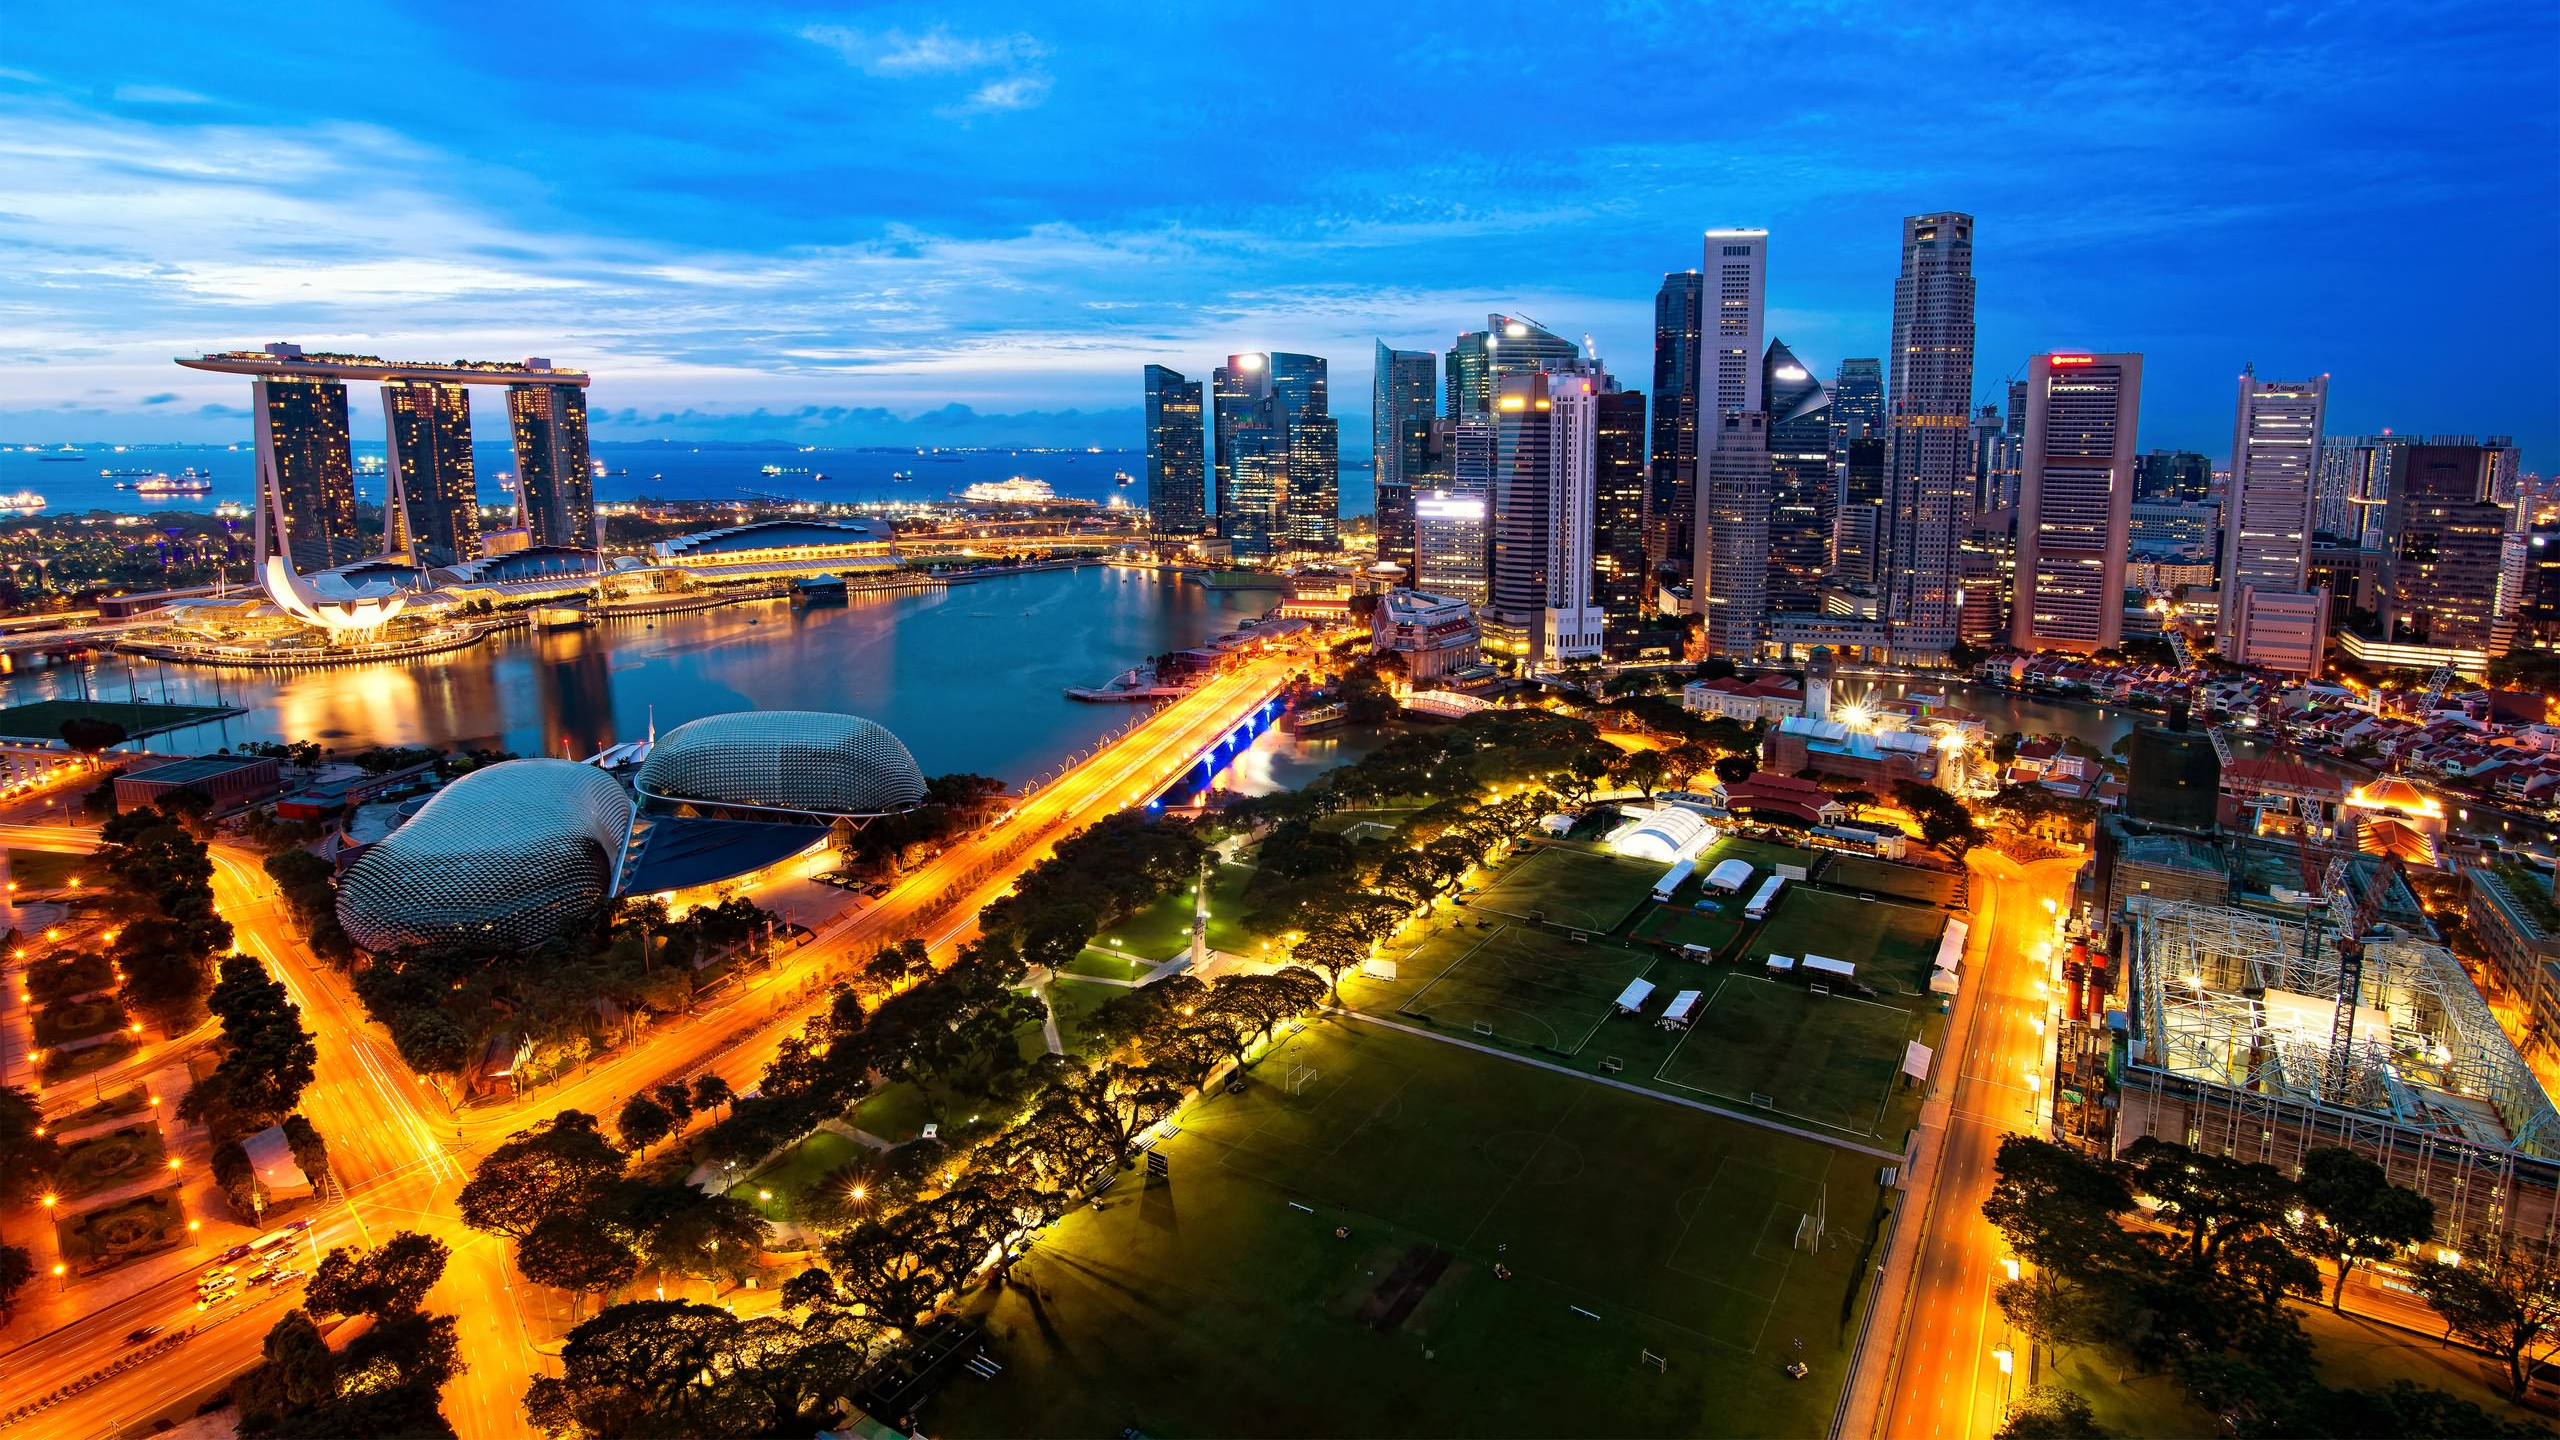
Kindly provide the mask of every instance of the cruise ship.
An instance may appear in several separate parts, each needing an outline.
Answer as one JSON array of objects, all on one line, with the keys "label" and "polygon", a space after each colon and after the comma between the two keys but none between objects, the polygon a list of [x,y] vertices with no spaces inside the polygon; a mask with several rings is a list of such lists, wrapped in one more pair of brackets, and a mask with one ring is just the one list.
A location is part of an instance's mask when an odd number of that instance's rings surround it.
[{"label": "cruise ship", "polygon": [[117,482],[116,489],[129,489],[140,495],[158,496],[173,495],[199,495],[209,493],[214,487],[213,478],[192,466],[174,476],[164,473],[151,473],[138,480]]},{"label": "cruise ship", "polygon": [[1042,479],[1016,476],[1004,480],[980,482],[969,485],[959,494],[962,500],[971,502],[1027,504],[1053,501],[1058,498],[1050,484]]}]

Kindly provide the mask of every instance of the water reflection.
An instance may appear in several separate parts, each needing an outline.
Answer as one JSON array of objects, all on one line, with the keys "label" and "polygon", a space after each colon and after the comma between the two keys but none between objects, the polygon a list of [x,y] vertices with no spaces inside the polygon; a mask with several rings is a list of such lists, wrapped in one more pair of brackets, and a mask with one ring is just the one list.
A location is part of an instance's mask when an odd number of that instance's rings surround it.
[{"label": "water reflection", "polygon": [[[645,733],[653,715],[660,732],[703,715],[748,708],[844,710],[874,718],[902,736],[927,773],[966,769],[1024,781],[1134,717],[1130,707],[1069,702],[1064,687],[1097,684],[1155,654],[1201,643],[1270,604],[1268,594],[1211,591],[1146,571],[1094,568],[1002,577],[942,590],[859,597],[845,607],[796,612],[780,599],[554,633],[513,632],[476,648],[410,663],[269,675],[174,666],[139,674],[120,656],[89,666],[92,693],[167,698],[183,702],[243,704],[250,715],[153,738],[152,749],[199,753],[251,739],[312,739],[338,750],[398,742],[576,756]],[[72,669],[33,667],[0,677],[0,704],[80,693]]]}]

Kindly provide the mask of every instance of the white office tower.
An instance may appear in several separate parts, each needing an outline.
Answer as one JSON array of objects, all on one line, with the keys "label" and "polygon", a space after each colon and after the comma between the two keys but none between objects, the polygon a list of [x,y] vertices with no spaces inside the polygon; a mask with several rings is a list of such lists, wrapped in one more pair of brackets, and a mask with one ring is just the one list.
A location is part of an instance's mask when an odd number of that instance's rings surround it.
[{"label": "white office tower", "polygon": [[1714,423],[1696,517],[1693,599],[1704,615],[1704,643],[1707,654],[1747,658],[1757,655],[1766,628],[1772,474],[1764,412],[1727,410]]},{"label": "white office tower", "polygon": [[2034,356],[2029,365],[2027,410],[2016,544],[2010,642],[2021,650],[2064,650],[2087,653],[2116,648],[2121,642],[2142,362],[2138,354],[2063,353]]},{"label": "white office tower", "polygon": [[1705,617],[1705,645],[1709,654],[1747,656],[1756,654],[1767,613],[1771,479],[1764,392],[1764,321],[1769,232],[1753,228],[1706,231],[1703,244],[1699,427],[1700,491],[1694,514],[1692,606]]},{"label": "white office tower", "polygon": [[1707,230],[1704,241],[1703,294],[1700,421],[1734,411],[1763,411],[1764,313],[1768,231],[1755,229]]},{"label": "white office tower", "polygon": [[1971,400],[1975,335],[1972,217],[1955,211],[1909,216],[1903,221],[1901,267],[1897,278],[1887,397],[1887,426],[1891,446],[1884,517],[1889,530],[1887,616],[1892,625],[1891,652],[1898,661],[1942,658],[1957,640],[1962,601],[1959,564],[1971,487]]},{"label": "white office tower", "polygon": [[1488,598],[1486,564],[1489,535],[1488,500],[1482,492],[1436,489],[1416,494],[1414,501],[1417,553],[1417,588],[1429,593],[1456,598],[1481,608]]},{"label": "white office tower", "polygon": [[1595,362],[1587,374],[1559,373],[1551,376],[1550,524],[1547,601],[1540,647],[1547,664],[1571,664],[1598,660],[1603,654],[1603,611],[1596,585],[1595,546],[1598,466],[1599,398],[1608,383]]},{"label": "white office tower", "polygon": [[2221,599],[2217,622],[2217,648],[2226,659],[2306,675],[2320,671],[2326,635],[2327,591],[2309,587],[2309,559],[2317,505],[2318,458],[2325,407],[2326,375],[2302,382],[2262,381],[2246,370],[2240,375],[2230,476],[2222,512]]}]

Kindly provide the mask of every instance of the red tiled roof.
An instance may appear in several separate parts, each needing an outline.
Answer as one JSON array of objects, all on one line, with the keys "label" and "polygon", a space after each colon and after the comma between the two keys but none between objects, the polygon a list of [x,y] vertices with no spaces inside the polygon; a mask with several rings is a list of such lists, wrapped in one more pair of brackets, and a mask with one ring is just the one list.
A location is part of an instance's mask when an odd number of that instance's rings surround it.
[{"label": "red tiled roof", "polygon": [[2305,789],[2323,789],[2343,795],[2346,787],[2336,777],[2296,762],[2264,759],[2236,759],[2222,771],[2225,782],[2266,785],[2282,785]]}]

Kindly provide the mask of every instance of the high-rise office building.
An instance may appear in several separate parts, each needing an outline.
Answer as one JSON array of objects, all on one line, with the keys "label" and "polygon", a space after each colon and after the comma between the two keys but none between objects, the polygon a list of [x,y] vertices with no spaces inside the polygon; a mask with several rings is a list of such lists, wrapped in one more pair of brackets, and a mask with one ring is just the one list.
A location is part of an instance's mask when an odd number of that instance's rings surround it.
[{"label": "high-rise office building", "polygon": [[381,387],[388,441],[384,553],[406,553],[419,565],[444,566],[479,557],[481,547],[468,389],[460,384],[392,380]]},{"label": "high-rise office building", "polygon": [[1416,484],[1427,482],[1436,402],[1437,358],[1432,352],[1396,350],[1379,341],[1374,356],[1372,422],[1373,478],[1380,559],[1410,564],[1414,556],[1413,500]]},{"label": "high-rise office building", "polygon": [[2226,659],[2303,674],[2318,674],[2323,662],[2327,597],[2309,587],[2309,570],[2316,494],[2317,456],[2325,411],[2326,375],[2299,382],[2262,380],[2245,371],[2239,378],[2230,476],[2222,509],[2217,648]]},{"label": "high-rise office building", "polygon": [[1963,594],[1959,618],[1959,637],[1966,645],[1986,649],[2008,641],[2011,625],[2011,598],[2014,587],[2017,511],[2014,507],[1979,512],[1969,518],[1959,553],[1959,572]]},{"label": "high-rise office building", "polygon": [[1694,542],[1693,599],[1705,617],[1703,641],[1709,655],[1748,657],[1758,654],[1769,611],[1771,468],[1765,411],[1729,410],[1712,422]]},{"label": "high-rise office building", "polygon": [[2116,648],[2122,639],[2124,592],[2142,363],[2139,354],[2042,354],[2030,360],[2027,423],[2017,527],[2011,643],[2021,650],[2068,650],[2086,653]]},{"label": "high-rise office building", "polygon": [[1841,360],[1831,387],[1831,421],[1834,453],[1844,457],[1848,441],[1864,438],[1883,438],[1887,432],[1884,409],[1882,361],[1870,358]]},{"label": "high-rise office building", "polygon": [[2326,436],[2320,447],[2315,485],[2314,530],[2339,542],[2379,551],[2384,543],[2384,522],[2392,477],[2397,467],[2399,454],[2414,438],[2384,434],[2376,436]]},{"label": "high-rise office building", "polygon": [[2385,511],[2381,575],[2377,589],[2378,637],[2389,646],[2421,648],[2438,654],[2381,657],[2389,663],[2426,663],[2502,655],[2511,647],[2522,602],[2523,566],[2510,564],[2511,535],[2521,541],[2520,507],[2498,502],[2502,454],[2497,442],[2484,446],[2456,437],[2436,437],[2398,448]]},{"label": "high-rise office building", "polygon": [[1593,591],[1595,569],[1592,546],[1598,431],[1597,378],[1582,372],[1540,370],[1501,375],[1495,380],[1492,551],[1485,644],[1488,650],[1528,667],[1599,657],[1603,626]]},{"label": "high-rise office building", "polygon": [[1696,270],[1666,274],[1656,297],[1648,511],[1647,555],[1656,574],[1690,575],[1698,472],[1699,370],[1705,278]]},{"label": "high-rise office building", "polygon": [[1213,373],[1214,445],[1220,526],[1238,559],[1268,559],[1288,549],[1331,550],[1339,543],[1338,427],[1329,412],[1327,365],[1322,357],[1283,352],[1233,354]]},{"label": "high-rise office building", "polygon": [[508,400],[520,497],[533,544],[586,549],[599,549],[589,451],[586,396],[583,389],[573,385],[527,383],[509,385]]},{"label": "high-rise office building", "polygon": [[1771,341],[1764,359],[1763,392],[1768,414],[1767,441],[1772,468],[1769,532],[1768,607],[1772,613],[1812,613],[1817,607],[1817,593],[1829,565],[1835,517],[1835,481],[1830,460],[1831,398],[1821,381],[1780,341]]},{"label": "high-rise office building", "polygon": [[1202,385],[1165,366],[1151,364],[1144,368],[1144,398],[1147,445],[1147,491],[1152,532],[1167,539],[1189,539],[1203,534],[1209,527]]},{"label": "high-rise office building", "polygon": [[2156,449],[2138,456],[2135,463],[2135,499],[2146,502],[2199,504],[2207,501],[2211,493],[2213,473],[2210,458],[2197,452]]},{"label": "high-rise office building", "polygon": [[1942,212],[1907,217],[1903,223],[1900,270],[1897,277],[1887,396],[1891,452],[1887,502],[1889,574],[1886,614],[1892,626],[1891,650],[1896,659],[1940,658],[1955,641],[1961,600],[1958,554],[1966,508],[1974,338],[1973,220],[1968,214]]},{"label": "high-rise office building", "polygon": [[346,388],[341,381],[259,377],[253,382],[258,460],[264,484],[271,486],[280,505],[286,533],[274,541],[297,569],[307,572],[353,562],[363,555],[357,524]]},{"label": "high-rise office building", "polygon": [[1495,382],[1502,375],[1523,374],[1578,362],[1579,346],[1522,317],[1489,313],[1485,331],[1462,333],[1447,353],[1446,406],[1448,414],[1484,413],[1490,409]]},{"label": "high-rise office building", "polygon": [[1883,585],[1888,577],[1884,549],[1891,535],[1885,507],[1888,487],[1889,443],[1882,435],[1849,440],[1841,468],[1841,484],[1831,558],[1832,578],[1840,585],[1872,589]]},{"label": "high-rise office building", "polygon": [[1416,587],[1430,593],[1461,598],[1482,608],[1488,601],[1487,557],[1490,539],[1488,498],[1481,492],[1436,488],[1417,494],[1414,501],[1417,553]]},{"label": "high-rise office building", "polygon": [[1699,423],[1701,490],[1694,530],[1692,603],[1706,618],[1704,641],[1710,655],[1756,655],[1768,615],[1771,482],[1763,336],[1768,234],[1761,230],[1724,229],[1705,232],[1702,271],[1706,281],[1701,341]]},{"label": "high-rise office building", "polygon": [[[1598,511],[1603,462],[1613,449],[1620,464],[1640,452],[1643,424],[1640,398],[1632,413],[1609,404],[1608,379],[1595,363],[1582,375],[1566,372],[1536,376],[1547,380],[1553,408],[1550,413],[1547,587],[1538,659],[1546,665],[1596,661],[1604,656],[1606,619],[1598,584],[1600,572],[1595,544],[1604,532]],[[1622,473],[1617,482],[1623,495],[1641,496],[1640,480]],[[1524,377],[1504,375],[1499,383],[1517,387]]]},{"label": "high-rise office building", "polygon": [[1646,398],[1641,392],[1618,390],[1595,395],[1595,467],[1592,550],[1596,569],[1594,592],[1603,617],[1604,643],[1613,655],[1632,645],[1642,625],[1649,564],[1645,541],[1646,472]]}]

